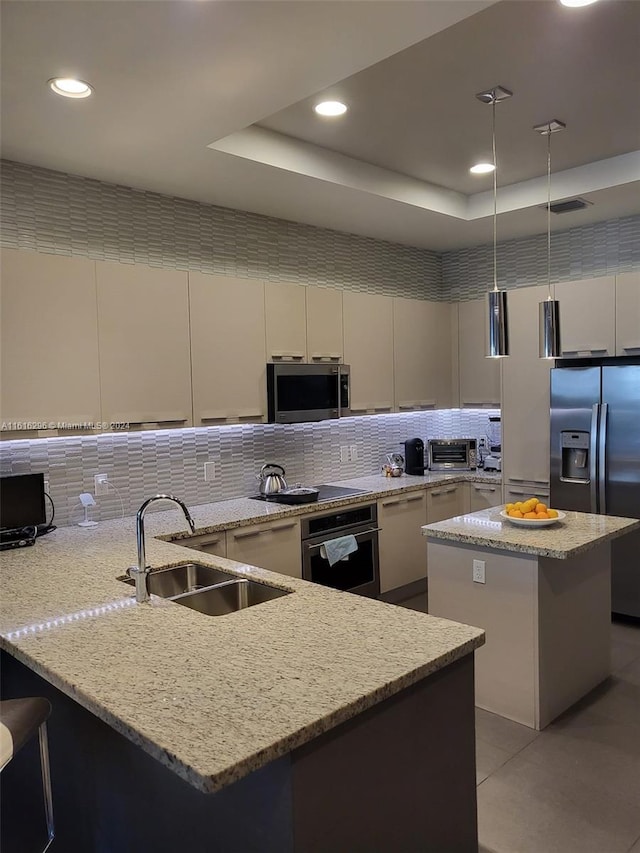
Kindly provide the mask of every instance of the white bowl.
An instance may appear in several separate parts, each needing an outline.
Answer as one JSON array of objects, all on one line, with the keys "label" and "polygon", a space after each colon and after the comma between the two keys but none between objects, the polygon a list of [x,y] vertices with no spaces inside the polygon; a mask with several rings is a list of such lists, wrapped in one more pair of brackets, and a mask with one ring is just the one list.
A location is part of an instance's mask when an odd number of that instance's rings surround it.
[{"label": "white bowl", "polygon": [[542,519],[538,520],[523,518],[516,518],[508,516],[508,515],[504,509],[500,513],[501,518],[502,518],[514,525],[517,526],[533,528],[540,528],[550,526],[562,520],[567,516],[564,512],[558,510],[558,515],[556,518]]}]

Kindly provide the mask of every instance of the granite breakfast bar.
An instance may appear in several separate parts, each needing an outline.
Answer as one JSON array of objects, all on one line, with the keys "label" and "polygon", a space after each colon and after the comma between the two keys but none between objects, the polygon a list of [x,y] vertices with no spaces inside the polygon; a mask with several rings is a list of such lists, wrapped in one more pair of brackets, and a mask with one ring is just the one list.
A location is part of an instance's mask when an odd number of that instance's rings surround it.
[{"label": "granite breakfast bar", "polygon": [[[540,730],[610,674],[611,575],[610,541],[640,528],[639,520],[567,511],[565,519],[548,527],[534,529],[518,527],[501,518],[499,506],[422,527],[428,539],[428,587],[429,613],[482,627],[487,633],[486,643],[476,656],[476,703],[479,707]],[[479,582],[473,579],[474,561],[482,561],[478,568],[484,579]]]},{"label": "granite breakfast bar", "polygon": [[[0,633],[4,695],[45,695],[54,706],[49,728],[57,844],[64,851],[233,851],[476,850],[473,656],[485,637],[480,630],[203,553],[197,561],[292,593],[222,617],[210,617],[161,598],[137,606],[131,589],[116,578],[135,560],[134,519],[105,522],[95,529],[62,528],[28,548],[2,554]],[[166,539],[184,528],[182,515],[171,510],[147,517],[147,556],[152,567],[170,566],[194,559],[194,552]],[[215,529],[219,512],[214,504],[192,508],[198,531]],[[27,780],[9,804],[19,815],[27,790],[38,791],[38,780]],[[2,774],[24,772],[26,761],[14,761]],[[288,513],[253,504],[250,512]]]}]

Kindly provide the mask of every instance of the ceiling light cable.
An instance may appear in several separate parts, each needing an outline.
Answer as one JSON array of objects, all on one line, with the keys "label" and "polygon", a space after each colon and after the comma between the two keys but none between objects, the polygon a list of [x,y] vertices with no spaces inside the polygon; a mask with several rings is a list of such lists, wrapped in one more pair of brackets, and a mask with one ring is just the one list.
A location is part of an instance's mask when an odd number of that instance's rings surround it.
[{"label": "ceiling light cable", "polygon": [[547,229],[547,286],[548,292],[547,299],[539,303],[539,357],[543,359],[553,359],[558,358],[562,355],[560,339],[560,309],[558,300],[554,299],[551,286],[551,134],[562,130],[567,126],[562,122],[555,119],[533,128],[539,133],[547,136],[547,215],[546,219]]},{"label": "ceiling light cable", "polygon": [[497,86],[492,89],[477,94],[476,98],[482,102],[492,106],[492,141],[493,167],[493,289],[488,292],[487,358],[501,358],[509,355],[509,344],[507,306],[507,290],[500,290],[498,286],[497,263],[497,153],[496,136],[496,104],[511,97],[513,93],[501,86]]}]

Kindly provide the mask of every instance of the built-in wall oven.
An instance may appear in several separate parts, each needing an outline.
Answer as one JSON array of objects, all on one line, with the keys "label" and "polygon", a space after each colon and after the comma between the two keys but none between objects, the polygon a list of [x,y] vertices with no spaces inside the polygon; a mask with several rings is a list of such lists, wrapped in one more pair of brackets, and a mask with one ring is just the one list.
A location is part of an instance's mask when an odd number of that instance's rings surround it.
[{"label": "built-in wall oven", "polygon": [[[302,519],[302,570],[304,579],[340,590],[347,591],[376,599],[380,593],[377,506],[373,504],[350,506],[312,515]],[[329,540],[353,534],[358,545],[358,549],[332,566],[322,554],[322,545]]]}]

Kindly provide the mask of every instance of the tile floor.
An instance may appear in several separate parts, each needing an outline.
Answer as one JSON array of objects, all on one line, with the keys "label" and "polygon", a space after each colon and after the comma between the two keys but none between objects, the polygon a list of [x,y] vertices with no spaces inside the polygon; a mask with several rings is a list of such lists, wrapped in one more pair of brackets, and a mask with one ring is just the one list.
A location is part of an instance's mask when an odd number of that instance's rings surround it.
[{"label": "tile floor", "polygon": [[[615,619],[612,625],[612,677],[566,712],[543,731],[538,732],[480,709],[476,710],[476,743],[480,853],[640,853],[640,624]],[[426,610],[425,595],[401,603],[416,610]]]}]

